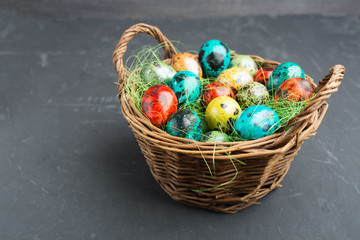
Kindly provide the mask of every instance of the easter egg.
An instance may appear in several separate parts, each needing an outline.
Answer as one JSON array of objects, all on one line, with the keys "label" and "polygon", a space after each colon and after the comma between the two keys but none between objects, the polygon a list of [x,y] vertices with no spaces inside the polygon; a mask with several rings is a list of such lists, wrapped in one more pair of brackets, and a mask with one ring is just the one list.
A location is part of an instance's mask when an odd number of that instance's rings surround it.
[{"label": "easter egg", "polygon": [[315,93],[315,89],[313,85],[307,79],[299,78],[291,78],[282,83],[277,90],[275,94],[274,99],[277,100],[281,98],[288,101],[302,101],[308,99]]},{"label": "easter egg", "polygon": [[199,78],[195,73],[188,71],[181,71],[177,73],[176,73],[174,77],[170,80],[169,86],[174,92],[178,99],[180,105],[181,104],[189,104],[193,103],[200,97],[201,91],[201,82]]},{"label": "easter egg", "polygon": [[235,122],[234,128],[237,134],[242,138],[246,140],[258,139],[272,134],[280,128],[280,120],[277,114],[274,110],[269,107],[262,105],[257,105],[248,108],[244,110]]},{"label": "easter egg", "polygon": [[222,83],[227,86],[228,86],[236,93],[241,87],[250,82],[253,82],[253,78],[250,73],[243,68],[239,67],[234,67],[225,70],[219,74],[216,81]]},{"label": "easter egg", "polygon": [[260,83],[256,82],[250,82],[245,85],[237,92],[236,96],[236,100],[243,109],[250,107],[250,106],[263,104],[268,98],[269,100],[269,94],[266,87]]},{"label": "easter egg", "polygon": [[194,73],[200,77],[198,78],[202,78],[203,74],[203,73],[202,69],[198,60],[198,56],[195,55],[187,52],[183,52],[176,55],[171,59],[170,66],[171,66],[177,71],[190,71]]},{"label": "easter egg", "polygon": [[205,75],[209,77],[216,77],[220,74],[219,73],[228,68],[231,59],[230,54],[229,47],[228,49],[227,45],[218,40],[209,40],[203,44],[199,51],[199,59],[200,63]]},{"label": "easter egg", "polygon": [[171,116],[166,125],[166,132],[173,136],[175,136],[198,141],[200,140],[203,132],[202,123],[197,113],[191,110],[185,109],[181,109]]},{"label": "easter egg", "polygon": [[202,142],[230,142],[230,137],[225,133],[218,131],[209,131],[211,132],[207,132],[202,138]]},{"label": "easter egg", "polygon": [[206,109],[205,114],[206,119],[208,124],[208,127],[212,130],[219,130],[223,132],[227,132],[231,130],[236,119],[241,113],[241,109],[238,103],[232,98],[224,96],[222,96],[214,99],[209,103]]},{"label": "easter egg", "polygon": [[140,75],[144,81],[148,83],[155,80],[159,81],[161,83],[168,83],[176,73],[176,71],[169,65],[161,61],[153,61],[149,63],[145,65],[144,65],[140,72]]},{"label": "easter egg", "polygon": [[256,62],[248,55],[238,55],[232,59],[230,63],[229,68],[236,67],[241,67],[248,71],[253,77],[258,70],[258,66]]},{"label": "easter egg", "polygon": [[144,94],[141,103],[142,111],[146,117],[150,120],[152,124],[158,127],[163,126],[172,114],[177,110],[178,102],[177,98],[175,94],[172,89],[167,86],[163,85],[154,85],[147,90]]},{"label": "easter egg", "polygon": [[276,67],[262,67],[264,68],[260,68],[256,73],[254,77],[254,81],[263,84],[265,86],[267,86],[267,83],[272,73],[275,68]]},{"label": "easter egg", "polygon": [[228,87],[221,83],[217,82],[213,82],[205,86],[202,97],[202,102],[204,106],[206,106],[215,98],[222,96],[227,96],[233,98],[234,98],[234,94],[230,87]]},{"label": "easter egg", "polygon": [[297,77],[301,78],[305,78],[304,72],[302,68],[297,64],[292,62],[285,62],[276,67],[273,71],[267,84],[267,88],[270,93],[274,93],[279,86],[285,81],[288,79]]}]

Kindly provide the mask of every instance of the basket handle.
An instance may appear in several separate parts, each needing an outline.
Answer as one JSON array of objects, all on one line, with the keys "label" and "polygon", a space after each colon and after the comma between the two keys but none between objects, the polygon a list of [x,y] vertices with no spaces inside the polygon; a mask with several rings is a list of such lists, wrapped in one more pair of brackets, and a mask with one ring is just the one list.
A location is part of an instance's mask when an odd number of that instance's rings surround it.
[{"label": "basket handle", "polygon": [[167,39],[157,27],[143,23],[139,23],[132,26],[123,33],[113,53],[113,63],[114,67],[118,74],[118,84],[119,82],[118,92],[120,93],[123,87],[124,83],[124,79],[128,73],[124,65],[124,61],[123,57],[127,49],[127,46],[134,36],[138,34],[146,34],[150,35],[155,39],[161,44],[163,45],[164,53],[165,51],[164,59],[169,58],[177,54],[176,50],[172,43]]},{"label": "basket handle", "polygon": [[314,98],[312,98],[310,102],[302,109],[300,113],[290,120],[287,126],[288,127],[297,125],[301,125],[301,122],[306,119],[314,112],[324,105],[326,99],[327,99],[335,92],[337,92],[345,73],[345,67],[342,65],[336,65],[329,69],[329,73],[320,81],[318,86],[315,90],[316,94]]},{"label": "basket handle", "polygon": [[330,97],[334,92],[337,92],[345,73],[345,67],[342,65],[335,65],[335,66],[329,69],[329,74],[328,74],[321,80],[320,81],[318,86],[315,90],[316,94],[314,98],[312,99],[308,105],[306,105],[302,111],[303,112],[307,111],[311,109],[320,107],[324,101]]}]

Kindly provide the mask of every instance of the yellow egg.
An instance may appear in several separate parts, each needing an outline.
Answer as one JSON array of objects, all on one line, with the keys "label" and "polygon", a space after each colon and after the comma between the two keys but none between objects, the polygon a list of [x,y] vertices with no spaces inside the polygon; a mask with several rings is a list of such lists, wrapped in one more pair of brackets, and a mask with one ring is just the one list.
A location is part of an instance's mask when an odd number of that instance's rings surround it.
[{"label": "yellow egg", "polygon": [[221,96],[214,99],[210,102],[205,111],[205,115],[208,125],[211,130],[219,130],[225,132],[231,132],[233,126],[235,121],[240,114],[241,113],[241,109],[238,103],[233,99],[229,97],[225,96]]},{"label": "yellow egg", "polygon": [[232,90],[236,93],[241,87],[250,82],[254,82],[253,77],[248,71],[241,67],[232,67],[221,72],[218,76],[216,81],[224,84],[232,88]]}]

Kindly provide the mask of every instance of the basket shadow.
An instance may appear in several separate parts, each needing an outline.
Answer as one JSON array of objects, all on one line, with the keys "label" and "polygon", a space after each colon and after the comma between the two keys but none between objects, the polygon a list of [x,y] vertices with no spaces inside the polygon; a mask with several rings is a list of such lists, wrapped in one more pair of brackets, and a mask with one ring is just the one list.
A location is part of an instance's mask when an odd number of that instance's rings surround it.
[{"label": "basket shadow", "polygon": [[120,197],[126,196],[134,203],[141,201],[141,203],[161,205],[168,204],[176,204],[161,188],[151,174],[149,169],[137,143],[132,133],[128,130],[121,134],[126,136],[120,136],[116,135],[110,136],[111,141],[108,141],[108,145],[102,145],[102,148],[98,148],[99,154],[105,157],[98,162],[105,173],[106,178],[102,178],[103,184],[107,185],[109,189],[106,191],[111,191]]}]

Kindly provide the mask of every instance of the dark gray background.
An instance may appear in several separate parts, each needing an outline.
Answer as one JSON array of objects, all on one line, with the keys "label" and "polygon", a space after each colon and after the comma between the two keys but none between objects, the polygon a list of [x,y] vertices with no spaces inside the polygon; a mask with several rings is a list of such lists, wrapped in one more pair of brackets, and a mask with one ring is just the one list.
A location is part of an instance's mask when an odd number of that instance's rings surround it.
[{"label": "dark gray background", "polygon": [[[208,39],[221,39],[241,54],[254,54],[280,61],[293,61],[299,63],[307,73],[317,81],[323,77],[331,66],[340,63],[346,66],[346,75],[339,92],[334,94],[329,101],[330,107],[316,136],[305,142],[283,182],[284,187],[273,192],[261,200],[261,205],[253,206],[234,215],[221,214],[182,205],[169,198],[161,189],[152,177],[141,154],[134,138],[121,114],[116,94],[116,74],[112,66],[112,52],[123,31],[133,24],[145,20],[141,19],[123,20],[59,20],[16,17],[13,13],[1,13],[0,19],[0,239],[32,240],[69,239],[340,239],[359,239],[360,231],[360,111],[360,69],[360,20],[354,16],[282,16],[208,17],[190,20],[168,20],[146,19],[148,23],[158,26],[169,39],[183,42],[182,50],[196,50]],[[146,44],[157,44],[148,36],[136,36],[129,46],[130,53]]]},{"label": "dark gray background", "polygon": [[190,19],[199,18],[209,16],[249,15],[274,14],[280,15],[289,14],[329,14],[333,15],[346,14],[360,15],[360,0],[0,0],[0,9],[11,11],[23,16],[33,16],[45,18],[87,18],[116,19],[139,18],[170,18],[174,19],[183,18]]}]

